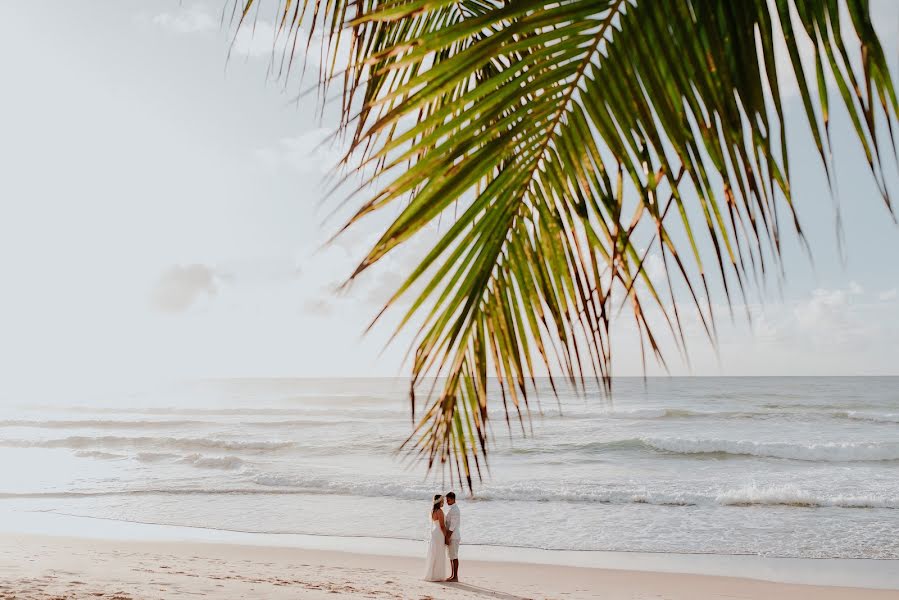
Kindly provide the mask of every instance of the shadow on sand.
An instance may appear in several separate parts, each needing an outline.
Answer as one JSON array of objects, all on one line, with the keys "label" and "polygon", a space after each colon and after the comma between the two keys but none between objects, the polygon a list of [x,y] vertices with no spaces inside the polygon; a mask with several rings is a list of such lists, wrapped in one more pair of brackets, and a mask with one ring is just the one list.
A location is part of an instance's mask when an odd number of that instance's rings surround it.
[{"label": "shadow on sand", "polygon": [[471,584],[459,582],[444,582],[440,583],[445,587],[465,590],[473,593],[492,598],[498,598],[504,600],[533,600],[529,598],[500,591],[478,586]]}]

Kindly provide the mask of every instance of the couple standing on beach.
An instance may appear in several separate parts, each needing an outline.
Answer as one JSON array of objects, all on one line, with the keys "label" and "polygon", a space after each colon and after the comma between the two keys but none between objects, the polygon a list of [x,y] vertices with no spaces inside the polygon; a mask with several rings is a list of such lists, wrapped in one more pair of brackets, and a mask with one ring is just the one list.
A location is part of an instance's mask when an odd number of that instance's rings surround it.
[{"label": "couple standing on beach", "polygon": [[[448,492],[445,496],[438,494],[434,496],[432,508],[430,515],[430,531],[424,580],[429,581],[443,581],[454,582],[458,581],[458,571],[459,563],[458,559],[459,545],[461,541],[461,517],[454,492]],[[445,514],[443,510],[444,501],[449,507]],[[451,566],[451,575],[447,577],[448,566]]]}]

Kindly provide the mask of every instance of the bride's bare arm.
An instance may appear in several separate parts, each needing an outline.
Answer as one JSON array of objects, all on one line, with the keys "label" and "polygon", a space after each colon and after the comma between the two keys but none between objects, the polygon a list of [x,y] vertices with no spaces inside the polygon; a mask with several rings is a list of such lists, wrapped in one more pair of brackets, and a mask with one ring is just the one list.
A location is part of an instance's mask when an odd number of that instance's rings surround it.
[{"label": "bride's bare arm", "polygon": [[447,530],[445,524],[445,517],[443,511],[437,511],[438,517],[438,522],[442,531],[444,535],[445,538],[447,534]]}]

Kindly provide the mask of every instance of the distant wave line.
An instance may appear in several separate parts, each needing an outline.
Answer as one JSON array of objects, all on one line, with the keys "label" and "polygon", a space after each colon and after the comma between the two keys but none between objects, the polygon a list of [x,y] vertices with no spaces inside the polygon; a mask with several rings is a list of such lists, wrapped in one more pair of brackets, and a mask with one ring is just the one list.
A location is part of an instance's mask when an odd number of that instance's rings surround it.
[{"label": "distant wave line", "polygon": [[594,413],[595,415],[575,413],[574,418],[591,416],[608,418],[641,420],[662,419],[702,418],[717,419],[768,419],[782,417],[815,417],[859,420],[886,423],[899,423],[899,413],[884,413],[872,411],[838,410],[819,410],[817,407],[809,410],[789,410],[785,411],[769,410],[760,411],[742,410],[727,411],[683,409],[673,408],[647,408],[625,409]]},{"label": "distant wave line", "polygon": [[899,442],[827,442],[806,444],[793,442],[759,442],[747,440],[736,440],[668,437],[638,437],[613,440],[578,443],[560,443],[553,446],[521,446],[500,450],[513,454],[541,455],[548,457],[563,453],[589,461],[609,452],[641,450],[672,455],[712,455],[742,457],[770,458],[816,462],[874,462],[899,460]]},{"label": "distant wave line", "polygon": [[0,446],[22,448],[54,448],[87,449],[94,447],[135,448],[136,447],[159,447],[190,451],[203,450],[223,450],[255,452],[278,450],[294,446],[294,442],[284,441],[240,441],[200,438],[144,437],[102,436],[98,437],[80,436],[71,436],[67,438],[42,440],[0,439]]},{"label": "distant wave line", "polygon": [[835,416],[848,419],[868,421],[883,423],[899,423],[899,413],[882,413],[862,411],[836,411]]},{"label": "distant wave line", "polygon": [[88,406],[52,407],[51,410],[80,413],[106,414],[165,415],[229,416],[234,415],[286,415],[299,417],[311,415],[329,415],[350,413],[357,414],[375,414],[408,416],[406,405],[398,405],[393,409],[389,403],[382,406],[360,406],[348,405],[338,406],[316,405],[297,406],[292,408],[282,407],[230,407],[226,408],[174,407],[114,407],[104,406],[92,407]]},{"label": "distant wave line", "polygon": [[[272,407],[193,408],[171,407],[122,408],[78,406],[58,409],[63,411],[103,414],[162,416],[169,415],[221,417],[236,416],[290,416],[295,418],[288,421],[262,421],[242,423],[255,426],[280,426],[328,424],[347,421],[343,416],[352,413],[352,421],[369,422],[385,419],[405,419],[408,413],[405,407],[379,406],[309,406],[292,408]],[[702,410],[682,408],[645,407],[605,410],[562,409],[561,413],[552,409],[542,414],[542,418],[579,419],[621,419],[644,420],[671,419],[770,419],[798,417],[810,417],[859,420],[880,423],[899,423],[899,413],[882,412],[863,410],[835,410],[830,406],[817,406],[804,410],[798,405],[781,406],[765,405],[762,410]],[[105,420],[101,419],[65,420],[8,419],[0,421],[0,427],[67,428],[72,427],[121,428],[196,426],[221,424],[215,421],[181,420]],[[502,416],[502,409],[494,408],[490,412],[496,416]],[[318,420],[310,417],[326,417],[333,416],[334,420]]]},{"label": "distant wave line", "polygon": [[362,420],[345,419],[335,416],[335,419],[300,419],[261,421],[243,421],[239,422],[229,421],[199,420],[116,420],[93,419],[89,420],[36,420],[18,419],[0,420],[0,427],[22,427],[44,429],[161,429],[172,428],[230,426],[279,427],[330,426],[341,423],[354,422],[371,422],[371,420]]},{"label": "distant wave line", "polygon": [[0,420],[0,427],[22,427],[55,429],[80,428],[127,429],[136,428],[158,428],[195,426],[211,423],[207,421],[187,420],[132,420],[128,421],[120,420],[37,420],[12,419],[8,420]]}]

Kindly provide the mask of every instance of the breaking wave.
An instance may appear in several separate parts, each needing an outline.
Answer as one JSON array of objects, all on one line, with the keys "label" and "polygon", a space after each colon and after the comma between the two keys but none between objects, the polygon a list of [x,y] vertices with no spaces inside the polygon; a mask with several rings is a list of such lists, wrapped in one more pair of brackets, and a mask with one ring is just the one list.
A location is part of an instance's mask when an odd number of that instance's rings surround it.
[{"label": "breaking wave", "polygon": [[[834,508],[855,509],[899,509],[899,496],[880,493],[854,493],[806,489],[789,484],[773,485],[748,484],[742,486],[689,492],[672,489],[649,489],[637,486],[604,485],[593,482],[548,485],[541,482],[507,485],[486,485],[478,490],[477,496],[468,501],[483,502],[561,502],[579,504],[609,504],[616,505],[641,504],[672,507],[688,506]],[[263,496],[322,494],[363,497],[387,497],[419,502],[429,497],[434,486],[425,482],[411,483],[394,483],[377,480],[338,480],[325,477],[250,473],[243,486],[180,488],[148,488],[89,491],[0,493],[0,498],[68,498],[122,496],[258,495]],[[230,470],[243,466],[243,461],[236,457],[207,457],[192,454],[175,461],[199,467]]]},{"label": "breaking wave", "polygon": [[139,452],[134,457],[135,460],[144,463],[155,463],[172,460],[180,457],[179,455],[170,453],[150,452]]},{"label": "breaking wave", "polygon": [[[880,494],[850,494],[817,492],[788,485],[759,486],[752,484],[740,487],[696,493],[640,489],[609,489],[593,484],[565,486],[556,488],[525,484],[519,485],[484,487],[472,501],[521,501],[523,497],[533,502],[560,502],[594,504],[643,504],[674,507],[685,506],[726,506],[737,507],[772,506],[809,508],[884,509],[899,509],[899,497]],[[291,477],[266,475],[256,477],[254,487],[110,490],[106,491],[9,493],[0,493],[0,498],[136,496],[159,495],[282,495],[327,494],[369,497],[389,497],[420,501],[432,492],[431,486],[386,485],[379,481],[337,481],[320,478]]]},{"label": "breaking wave", "polygon": [[[526,501],[614,504],[647,504],[663,506],[766,506],[876,508],[899,509],[899,497],[875,494],[863,495],[816,493],[789,485],[769,486],[746,485],[741,487],[695,493],[634,488],[626,489],[604,486],[593,483],[575,484],[553,487],[534,483],[502,486],[486,486],[478,492],[476,499],[482,501]],[[406,485],[377,481],[344,481],[315,477],[291,476],[264,474],[252,478],[257,485],[280,489],[272,493],[320,493],[369,497],[388,496],[416,500],[426,497],[433,490],[427,485]]]},{"label": "breaking wave", "polygon": [[645,437],[596,442],[575,443],[568,442],[547,446],[534,445],[514,447],[504,451],[513,454],[536,455],[547,458],[558,452],[590,462],[609,452],[647,451],[675,455],[705,455],[723,457],[749,456],[818,462],[858,462],[899,460],[899,442],[838,442],[816,443],[778,442],[760,442],[741,440],[665,437]]},{"label": "breaking wave", "polygon": [[664,408],[622,409],[591,414],[592,417],[641,420],[646,419],[673,419],[696,418],[725,419],[744,419],[825,418],[848,419],[884,423],[899,423],[899,413],[886,413],[862,411],[852,411],[840,410],[834,411],[812,410],[797,410],[767,410],[755,411],[697,410]]},{"label": "breaking wave", "polygon": [[899,460],[899,443],[885,442],[835,442],[806,444],[782,442],[757,442],[744,440],[663,438],[648,438],[635,441],[651,449],[678,454],[717,454],[765,457],[809,461],[842,462]]},{"label": "breaking wave", "polygon": [[240,457],[232,456],[210,457],[195,453],[180,458],[177,462],[180,464],[186,464],[201,468],[205,468],[229,470],[237,469],[243,466],[244,462]]},{"label": "breaking wave", "polygon": [[899,423],[899,413],[885,413],[854,411],[839,411],[833,414],[837,417],[856,420],[867,421],[882,423]]},{"label": "breaking wave", "polygon": [[109,460],[127,458],[125,455],[92,450],[75,451],[75,456],[86,458],[90,458],[105,459]]}]

